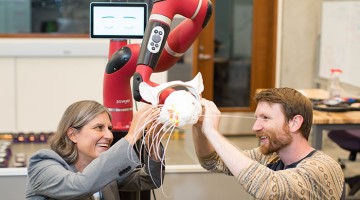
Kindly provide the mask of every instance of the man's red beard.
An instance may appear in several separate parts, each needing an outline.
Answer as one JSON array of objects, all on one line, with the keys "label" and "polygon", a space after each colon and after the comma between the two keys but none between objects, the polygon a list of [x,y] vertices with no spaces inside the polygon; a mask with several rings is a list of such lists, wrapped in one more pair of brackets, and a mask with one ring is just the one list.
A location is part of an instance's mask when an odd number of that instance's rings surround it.
[{"label": "man's red beard", "polygon": [[[270,153],[276,152],[282,148],[290,144],[293,140],[293,139],[290,133],[289,128],[285,123],[283,127],[283,128],[279,130],[277,130],[261,131],[257,133],[257,137],[260,137],[260,150],[262,154],[267,155],[272,154]],[[263,137],[265,136],[266,138]]]}]

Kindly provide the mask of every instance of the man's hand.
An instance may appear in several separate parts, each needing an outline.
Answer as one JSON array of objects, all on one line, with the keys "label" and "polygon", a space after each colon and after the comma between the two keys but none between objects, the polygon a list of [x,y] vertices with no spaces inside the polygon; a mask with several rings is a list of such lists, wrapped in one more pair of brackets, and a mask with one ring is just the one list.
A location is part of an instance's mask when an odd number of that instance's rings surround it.
[{"label": "man's hand", "polygon": [[208,134],[207,133],[212,131],[213,130],[218,130],[218,128],[220,120],[221,113],[218,109],[216,105],[211,101],[207,100],[203,98],[202,100],[201,98],[201,103],[203,106],[203,114],[204,112],[202,119],[201,118],[202,124],[201,129],[204,134]]}]

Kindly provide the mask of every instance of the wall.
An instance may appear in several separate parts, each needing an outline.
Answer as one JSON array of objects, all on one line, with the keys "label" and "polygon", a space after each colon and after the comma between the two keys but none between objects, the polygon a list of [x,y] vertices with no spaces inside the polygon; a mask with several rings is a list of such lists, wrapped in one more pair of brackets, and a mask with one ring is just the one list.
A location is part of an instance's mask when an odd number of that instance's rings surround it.
[{"label": "wall", "polygon": [[[280,26],[279,33],[278,32],[280,40],[278,48],[279,54],[278,64],[277,87],[309,88],[315,87],[326,89],[327,80],[318,77],[319,63],[320,40],[321,34],[322,8],[324,0],[304,0],[300,1],[286,0],[279,0],[280,4],[279,5],[282,11],[282,15],[278,22]],[[353,96],[360,96],[359,88],[345,83],[341,83],[346,92],[344,93]]]},{"label": "wall", "polygon": [[325,79],[329,79],[332,68],[338,68],[342,70],[340,81],[360,88],[360,79],[358,78],[360,73],[360,57],[357,55],[360,50],[360,17],[359,13],[360,7],[360,1],[324,1],[322,16],[321,41],[320,51],[319,72],[319,76]]},{"label": "wall", "polygon": [[321,28],[321,20],[322,0],[303,0],[299,1],[289,0],[282,0],[282,17],[279,22],[278,22],[281,28],[279,31],[280,37],[280,57],[278,65],[280,73],[278,77],[279,81],[278,82],[280,87],[309,88],[314,86],[315,71],[317,63],[320,30]]}]

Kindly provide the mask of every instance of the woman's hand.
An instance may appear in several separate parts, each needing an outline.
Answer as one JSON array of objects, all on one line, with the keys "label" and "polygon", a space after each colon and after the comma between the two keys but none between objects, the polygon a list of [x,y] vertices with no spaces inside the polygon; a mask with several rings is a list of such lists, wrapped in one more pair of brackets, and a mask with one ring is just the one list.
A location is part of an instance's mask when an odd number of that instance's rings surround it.
[{"label": "woman's hand", "polygon": [[146,128],[148,124],[152,124],[157,118],[159,116],[160,110],[155,106],[147,104],[144,104],[138,111],[134,113],[133,117],[128,134],[125,137],[131,145],[132,145],[143,136],[144,131]]}]

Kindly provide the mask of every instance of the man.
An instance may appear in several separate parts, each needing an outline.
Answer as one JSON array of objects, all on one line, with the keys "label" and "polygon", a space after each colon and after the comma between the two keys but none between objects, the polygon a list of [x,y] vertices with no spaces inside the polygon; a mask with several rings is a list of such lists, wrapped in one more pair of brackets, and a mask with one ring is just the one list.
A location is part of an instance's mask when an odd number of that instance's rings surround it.
[{"label": "man", "polygon": [[322,152],[314,149],[309,145],[308,140],[312,124],[312,105],[309,99],[296,90],[289,88],[277,88],[260,91],[254,98],[258,104],[255,113],[256,120],[252,128],[260,140],[260,147],[251,150],[243,151],[232,145],[223,135],[217,131],[221,113],[213,102],[203,99],[204,113],[205,117],[193,126],[193,136],[196,152],[202,167],[210,171],[219,172],[235,176],[242,187],[251,195],[257,199],[339,199],[344,198],[344,175],[338,163]]}]

